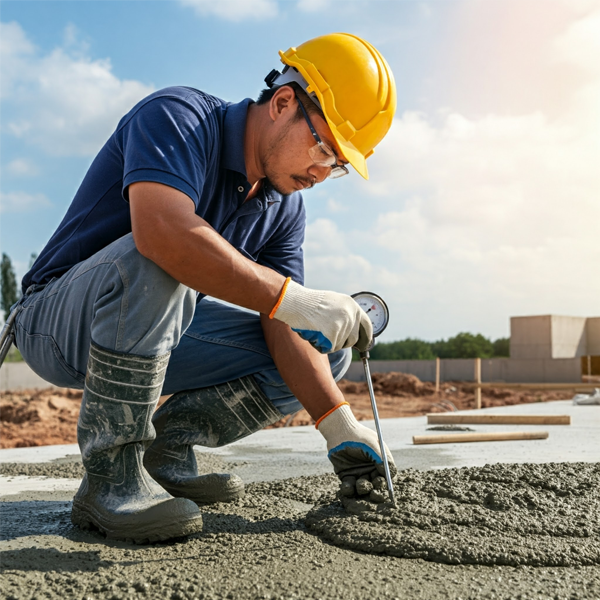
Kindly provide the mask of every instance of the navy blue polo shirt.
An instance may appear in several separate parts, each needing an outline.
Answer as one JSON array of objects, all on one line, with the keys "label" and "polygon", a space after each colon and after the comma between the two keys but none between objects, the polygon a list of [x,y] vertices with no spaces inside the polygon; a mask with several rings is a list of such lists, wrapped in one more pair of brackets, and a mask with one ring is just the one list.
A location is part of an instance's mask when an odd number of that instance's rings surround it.
[{"label": "navy blue polo shirt", "polygon": [[129,184],[141,181],[159,182],[182,191],[194,202],[197,214],[205,220],[244,256],[302,284],[304,276],[302,247],[306,220],[302,196],[298,192],[284,196],[265,184],[254,199],[244,202],[251,186],[247,179],[243,151],[247,112],[251,98],[234,105],[190,87],[172,87],[155,92],[137,104],[121,121],[90,167],[63,220],[22,282],[23,292],[32,284],[42,284],[59,277],[72,267],[132,230],[127,193]]}]

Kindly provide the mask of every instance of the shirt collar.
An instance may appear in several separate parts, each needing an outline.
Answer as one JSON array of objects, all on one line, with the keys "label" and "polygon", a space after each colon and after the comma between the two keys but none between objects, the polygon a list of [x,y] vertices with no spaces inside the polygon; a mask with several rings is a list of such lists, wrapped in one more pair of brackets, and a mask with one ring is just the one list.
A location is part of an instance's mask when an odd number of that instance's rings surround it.
[{"label": "shirt collar", "polygon": [[223,166],[227,169],[238,172],[247,177],[244,156],[244,141],[248,107],[254,100],[247,98],[238,103],[233,103],[228,105],[225,115],[224,124],[224,132],[222,152],[222,160]]},{"label": "shirt collar", "polygon": [[[247,98],[238,103],[233,103],[228,105],[226,110],[224,122],[224,132],[222,152],[222,164],[227,169],[235,171],[247,178],[244,155],[244,145],[245,129],[247,118],[247,113],[249,105],[254,102],[251,98]],[[263,185],[262,192],[265,196],[267,203],[281,202],[283,196],[277,192],[269,185]]]}]

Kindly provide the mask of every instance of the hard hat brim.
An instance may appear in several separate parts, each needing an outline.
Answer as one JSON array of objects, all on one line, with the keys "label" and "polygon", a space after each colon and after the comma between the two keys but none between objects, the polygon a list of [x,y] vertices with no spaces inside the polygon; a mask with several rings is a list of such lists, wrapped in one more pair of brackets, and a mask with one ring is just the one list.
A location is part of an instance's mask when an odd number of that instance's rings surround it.
[{"label": "hard hat brim", "polygon": [[324,114],[328,125],[333,136],[338,144],[343,156],[350,164],[365,180],[369,179],[368,170],[365,157],[353,146],[341,136],[337,132],[335,126],[330,122],[325,113]]}]

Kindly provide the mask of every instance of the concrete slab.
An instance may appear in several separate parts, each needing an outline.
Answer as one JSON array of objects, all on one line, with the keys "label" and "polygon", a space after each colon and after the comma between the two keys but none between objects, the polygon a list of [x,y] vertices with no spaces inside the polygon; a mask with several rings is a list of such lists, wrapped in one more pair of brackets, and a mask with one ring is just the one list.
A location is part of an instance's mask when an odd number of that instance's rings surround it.
[{"label": "concrete slab", "polygon": [[[426,417],[387,419],[382,421],[383,436],[390,449],[399,468],[413,468],[423,470],[450,467],[469,467],[500,463],[600,462],[600,409],[596,406],[575,406],[569,401],[552,402],[503,407],[464,412],[496,414],[571,415],[572,425],[565,426],[470,426],[478,432],[501,431],[549,430],[549,438],[545,440],[445,444],[425,446],[412,444],[412,436],[427,433]],[[318,431],[310,427],[263,431],[229,446],[212,450],[228,461],[244,461],[249,464],[240,466],[235,470],[248,481],[271,479],[298,475],[329,472],[331,466],[325,456],[325,443]],[[365,421],[365,426],[375,429],[373,421]]]},{"label": "concrete slab", "polygon": [[[71,501],[79,480],[14,476],[1,478],[0,585],[0,597],[30,598],[32,593],[49,598],[95,598],[102,599],[143,597],[153,600],[168,598],[302,598],[371,600],[375,598],[480,599],[517,598],[564,598],[591,599],[600,597],[599,566],[543,568],[449,564],[360,553],[324,542],[319,536],[307,533],[303,520],[310,505],[278,498],[275,503],[256,493],[249,503],[230,506],[203,507],[204,532],[183,542],[137,547],[127,543],[107,540],[97,533],[80,530],[70,524]],[[573,406],[569,401],[478,411],[491,413],[572,414],[573,426],[549,427],[550,438],[544,441],[412,446],[411,437],[427,430],[426,418],[390,419],[383,421],[384,434],[399,466],[429,469],[500,462],[600,461],[600,446],[596,441],[600,427],[600,406]],[[225,448],[211,450],[248,481],[283,478],[303,473],[331,472],[323,439],[313,427],[267,430]],[[79,452],[76,444],[0,451],[0,462],[68,462]]]},{"label": "concrete slab", "polygon": [[0,498],[5,501],[11,496],[15,496],[27,492],[31,492],[54,495],[63,492],[67,493],[67,499],[71,499],[79,487],[81,480],[67,479],[59,479],[44,477],[33,477],[21,476],[0,476]]}]

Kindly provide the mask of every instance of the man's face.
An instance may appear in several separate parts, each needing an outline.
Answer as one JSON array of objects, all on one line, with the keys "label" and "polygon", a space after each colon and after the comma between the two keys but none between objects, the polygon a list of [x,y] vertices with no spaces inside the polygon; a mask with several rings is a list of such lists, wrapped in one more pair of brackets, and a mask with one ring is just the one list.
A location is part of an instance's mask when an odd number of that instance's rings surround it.
[{"label": "man's face", "polygon": [[[294,97],[289,102],[289,106],[279,114],[275,124],[276,132],[267,150],[264,162],[264,170],[266,177],[276,191],[285,195],[304,189],[310,188],[324,180],[330,174],[330,168],[321,166],[315,164],[309,154],[309,149],[316,144],[308,125],[303,117],[298,118],[296,101]],[[330,146],[337,153],[339,162],[345,162],[339,156],[339,150],[327,125],[323,118],[313,114],[310,119],[314,127],[324,143]]]}]

